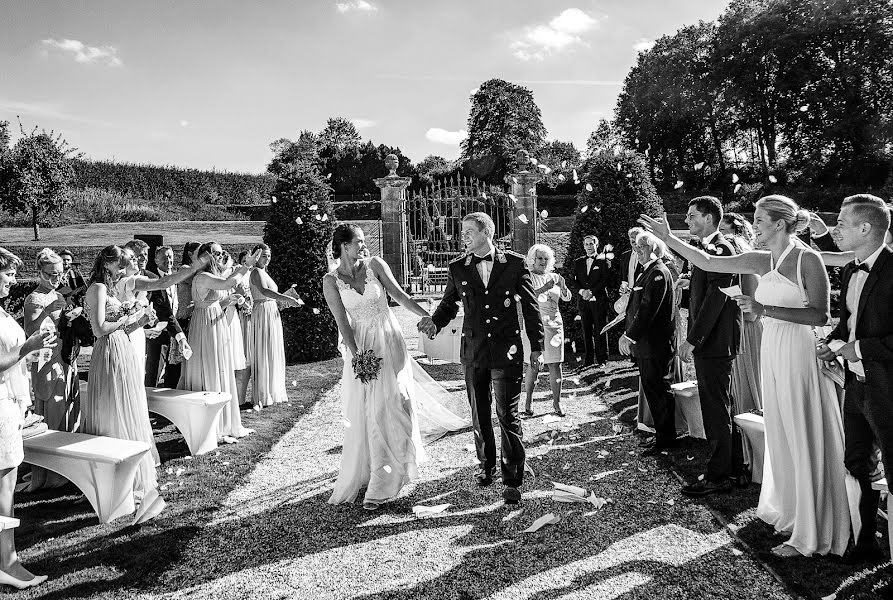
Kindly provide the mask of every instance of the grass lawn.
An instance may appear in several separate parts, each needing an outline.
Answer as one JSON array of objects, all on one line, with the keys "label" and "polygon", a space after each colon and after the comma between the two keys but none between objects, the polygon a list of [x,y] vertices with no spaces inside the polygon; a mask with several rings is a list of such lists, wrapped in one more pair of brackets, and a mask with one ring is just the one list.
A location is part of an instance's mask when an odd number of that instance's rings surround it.
[{"label": "grass lawn", "polygon": [[[472,484],[475,462],[468,430],[447,437],[428,446],[429,460],[420,467],[420,479],[395,501],[370,514],[358,505],[331,506],[326,503],[339,463],[343,428],[337,385],[342,361],[334,360],[288,368],[290,404],[243,415],[245,423],[258,431],[243,441],[191,461],[177,432],[159,420],[160,478],[169,507],[161,517],[143,527],[129,527],[125,519],[102,526],[74,490],[17,496],[18,546],[28,567],[52,577],[46,585],[17,595],[23,598],[225,598],[512,599],[657,598],[666,599],[720,598],[789,599],[791,590],[804,597],[819,598],[833,593],[852,574],[837,598],[874,598],[870,587],[891,573],[887,567],[874,574],[859,573],[827,559],[781,561],[766,554],[779,541],[752,517],[758,491],[755,487],[703,502],[682,498],[675,473],[692,474],[704,458],[704,442],[690,441],[666,457],[640,459],[634,432],[635,370],[623,361],[567,378],[563,403],[568,416],[554,424],[543,419],[551,406],[542,377],[534,401],[535,418],[524,421],[529,463],[536,476],[525,481],[523,503],[515,509],[502,505],[500,483],[482,489]],[[553,502],[552,481],[582,486],[613,502],[601,507]],[[456,364],[423,365],[455,395],[464,396],[461,368]],[[452,504],[444,513],[417,519],[410,510],[415,504]],[[551,512],[561,520],[534,533],[523,532],[536,518]],[[714,515],[736,524],[742,544]],[[782,586],[759,562],[768,561],[784,582]],[[408,335],[415,320],[401,313]]]}]

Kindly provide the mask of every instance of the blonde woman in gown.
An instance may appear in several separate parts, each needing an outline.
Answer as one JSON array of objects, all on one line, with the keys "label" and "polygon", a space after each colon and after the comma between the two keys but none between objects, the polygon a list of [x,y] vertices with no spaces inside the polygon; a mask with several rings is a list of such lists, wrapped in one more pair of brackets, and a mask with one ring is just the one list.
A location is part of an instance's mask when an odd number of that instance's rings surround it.
[{"label": "blonde woman in gown", "polygon": [[[32,352],[55,348],[56,341],[55,334],[49,331],[37,331],[26,339],[24,332],[13,317],[0,306],[0,513],[3,517],[14,518],[14,495],[18,469],[24,457],[22,427],[26,409],[31,403],[31,394],[24,359]],[[47,575],[35,576],[22,565],[17,554],[14,541],[14,528],[0,530],[0,584],[22,589],[36,586],[46,581]],[[18,257],[0,247],[0,299],[5,299],[16,282],[15,275],[22,262]]]},{"label": "blonde woman in gown", "polygon": [[[248,361],[244,339],[244,331],[242,320],[241,307],[246,303],[247,277],[243,275],[239,277],[237,283],[222,304],[232,342],[231,346],[238,394],[238,404],[241,406],[245,404],[250,368]],[[228,252],[224,251],[224,259],[226,266],[224,272],[224,278],[233,273],[233,262]]]},{"label": "blonde woman in gown", "polygon": [[[77,431],[80,426],[81,412],[80,386],[77,373],[77,364],[70,365],[63,359],[61,342],[55,348],[33,355],[31,362],[31,381],[34,400],[34,413],[44,417],[44,421],[49,429],[71,432]],[[37,262],[39,281],[37,289],[26,298],[24,308],[25,335],[29,335],[41,330],[58,334],[58,323],[66,304],[65,299],[56,289],[63,280],[64,272],[61,257],[46,247],[37,255]],[[32,466],[31,471],[25,478],[18,491],[32,492],[40,489],[60,487],[68,483],[66,478],[52,471]]]},{"label": "blonde woman in gown", "polygon": [[245,265],[241,266],[225,278],[221,274],[225,267],[222,247],[214,241],[202,245],[198,251],[198,259],[203,262],[202,270],[192,279],[192,300],[194,307],[189,329],[188,342],[193,354],[184,364],[178,388],[196,391],[223,392],[230,394],[230,401],[221,413],[218,423],[218,436],[224,442],[231,443],[250,434],[252,430],[244,427],[241,422],[238,392],[233,359],[232,336],[221,302],[227,298],[240,277],[247,273],[257,260],[256,255],[249,256]]},{"label": "blonde woman in gown", "polygon": [[277,285],[265,270],[271,259],[270,247],[263,243],[255,247],[254,252],[259,252],[257,267],[250,275],[250,289],[253,300],[252,316],[251,369],[253,376],[252,401],[255,407],[259,408],[287,401],[285,376],[285,360],[283,330],[277,302],[298,306],[298,300],[294,297],[279,293]]},{"label": "blonde woman in gown", "polygon": [[773,554],[783,557],[832,554],[843,555],[850,536],[850,517],[845,480],[842,420],[833,383],[819,372],[813,327],[824,325],[830,317],[828,275],[818,254],[795,244],[796,232],[806,227],[810,217],[789,198],[773,195],[757,201],[754,218],[755,242],[769,250],[748,252],[731,257],[712,256],[685,244],[671,233],[665,217],[662,222],[643,215],[640,219],[678,253],[703,270],[712,272],[754,274],[762,276],[754,296],[737,296],[736,301],[743,311],[763,316],[763,333],[760,353],[766,448],[762,486],[756,514],[780,533],[791,534],[787,541],[772,549]]},{"label": "blonde woman in gown", "polygon": [[[96,256],[85,300],[85,307],[96,339],[91,358],[87,390],[83,400],[83,431],[86,433],[148,443],[151,450],[139,463],[134,485],[134,498],[137,505],[134,523],[146,522],[159,514],[166,506],[158,492],[156,466],[160,462],[149,420],[142,361],[129,337],[132,332],[143,327],[146,316],[133,320],[136,315],[128,315],[123,303],[117,296],[117,281],[123,274],[124,254],[118,246],[107,246]],[[162,289],[175,284],[189,274],[182,271],[173,275],[140,283],[139,287],[149,290]]]},{"label": "blonde woman in gown", "polygon": [[[563,277],[554,272],[554,253],[551,248],[543,244],[535,244],[529,249],[526,260],[544,328],[545,342],[542,354],[543,362],[548,369],[552,396],[553,412],[562,418],[565,414],[560,405],[560,398],[562,386],[562,364],[564,360],[564,330],[562,317],[559,308],[559,300],[567,302],[573,297]],[[538,368],[535,372],[530,366],[530,344],[525,331],[521,334],[524,352],[526,401],[524,410],[519,414],[529,417],[533,417],[532,398],[538,375]],[[523,319],[519,315],[519,321],[523,323]],[[520,303],[518,309],[520,315]]]},{"label": "blonde woman in gown", "polygon": [[[334,230],[332,248],[340,262],[338,268],[323,277],[323,289],[328,306],[336,320],[342,341],[340,345],[344,366],[340,385],[345,429],[340,469],[329,504],[352,503],[365,487],[363,507],[370,511],[396,496],[405,485],[417,477],[417,465],[427,459],[422,443],[433,441],[448,432],[467,428],[471,424],[467,402],[456,399],[428,375],[409,354],[400,325],[387,303],[388,294],[413,314],[424,317],[428,313],[398,286],[386,263],[378,257],[367,258],[364,234],[355,224],[341,224]],[[370,351],[383,360],[378,378],[365,384],[355,377],[350,361],[359,351]]]}]

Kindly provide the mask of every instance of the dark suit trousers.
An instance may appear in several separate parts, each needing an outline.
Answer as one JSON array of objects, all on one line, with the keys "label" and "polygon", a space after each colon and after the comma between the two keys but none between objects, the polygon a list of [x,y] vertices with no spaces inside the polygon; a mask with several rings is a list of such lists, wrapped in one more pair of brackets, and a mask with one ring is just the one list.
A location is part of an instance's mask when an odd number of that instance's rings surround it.
[{"label": "dark suit trousers", "polygon": [[593,364],[594,358],[599,362],[607,361],[607,347],[605,335],[599,333],[606,323],[606,299],[600,299],[596,301],[585,302],[584,307],[580,309],[582,325],[585,354],[584,364]]},{"label": "dark suit trousers", "polygon": [[656,441],[660,444],[669,444],[674,442],[676,438],[675,415],[675,398],[670,387],[673,380],[673,353],[668,353],[664,356],[656,356],[640,357],[636,359],[640,375],[641,387],[653,419],[656,432]]},{"label": "dark suit trousers", "polygon": [[501,431],[501,449],[502,453],[501,470],[503,482],[506,486],[519,487],[523,479],[525,460],[525,452],[522,440],[522,426],[518,411],[522,385],[523,366],[519,364],[508,368],[498,369],[483,368],[472,365],[465,365],[465,379],[471,408],[475,437],[476,452],[481,467],[491,471],[496,465],[496,450],[491,408],[491,383],[496,406],[496,412]]},{"label": "dark suit trousers", "polygon": [[166,332],[164,332],[156,338],[146,340],[146,361],[145,386],[150,387],[156,387],[157,385],[162,347],[170,344],[170,335]]},{"label": "dark suit trousers", "polygon": [[879,491],[871,490],[871,477],[876,468],[875,444],[880,448],[882,461],[889,482],[893,477],[893,407],[893,399],[872,389],[871,383],[860,383],[853,378],[847,383],[844,403],[845,465],[847,469],[859,482],[862,493],[859,510],[863,525],[857,546],[875,545],[876,517],[879,499]]},{"label": "dark suit trousers", "polygon": [[734,356],[724,357],[702,357],[694,356],[694,362],[698,383],[698,389],[703,423],[707,440],[710,446],[710,456],[707,464],[706,479],[711,482],[718,483],[740,473],[743,461],[740,434],[733,426],[731,410],[732,405],[730,392],[731,372]]}]

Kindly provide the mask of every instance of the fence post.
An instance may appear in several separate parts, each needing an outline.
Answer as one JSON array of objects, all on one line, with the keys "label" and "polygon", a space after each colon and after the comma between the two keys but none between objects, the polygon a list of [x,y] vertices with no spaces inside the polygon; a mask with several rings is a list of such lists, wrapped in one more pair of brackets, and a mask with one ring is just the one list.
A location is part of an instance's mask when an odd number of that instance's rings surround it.
[{"label": "fence post", "polygon": [[398,284],[405,289],[408,283],[405,279],[405,267],[404,248],[407,241],[403,239],[403,214],[406,189],[412,179],[408,177],[400,177],[396,175],[396,169],[399,163],[397,156],[393,154],[389,154],[384,161],[390,173],[385,177],[374,179],[374,183],[381,191],[381,246],[382,258],[389,266]]},{"label": "fence post", "polygon": [[[518,150],[515,156],[515,169],[504,177],[510,188],[510,193],[515,197],[514,208],[514,217],[512,223],[513,235],[512,250],[521,254],[525,255],[531,246],[536,243],[536,225],[538,217],[536,185],[543,177],[535,169],[533,173],[528,169],[531,163],[528,152],[524,150]],[[519,219],[523,214],[526,218],[526,223]]]}]

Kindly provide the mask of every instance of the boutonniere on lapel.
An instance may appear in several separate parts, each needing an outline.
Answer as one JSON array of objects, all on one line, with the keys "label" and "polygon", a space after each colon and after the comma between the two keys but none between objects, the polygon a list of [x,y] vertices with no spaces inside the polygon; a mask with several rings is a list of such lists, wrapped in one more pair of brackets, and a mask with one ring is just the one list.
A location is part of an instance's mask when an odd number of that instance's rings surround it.
[{"label": "boutonniere on lapel", "polygon": [[604,247],[604,253],[605,251],[604,258],[609,261],[613,260],[615,256],[613,252],[613,245],[609,244]]},{"label": "boutonniere on lapel", "polygon": [[707,250],[713,252],[717,251],[717,247],[713,244],[708,242],[708,238],[704,238],[701,242],[701,246]]},{"label": "boutonniere on lapel", "polygon": [[471,264],[473,257],[473,253],[469,252],[466,256],[466,258],[464,262],[465,266],[467,267],[471,266]]},{"label": "boutonniere on lapel", "polygon": [[495,252],[495,257],[497,262],[504,264],[506,263],[506,258],[505,253],[500,251],[498,248]]},{"label": "boutonniere on lapel", "polygon": [[653,279],[656,281],[661,281],[663,280],[663,276],[662,275],[658,275]]}]

